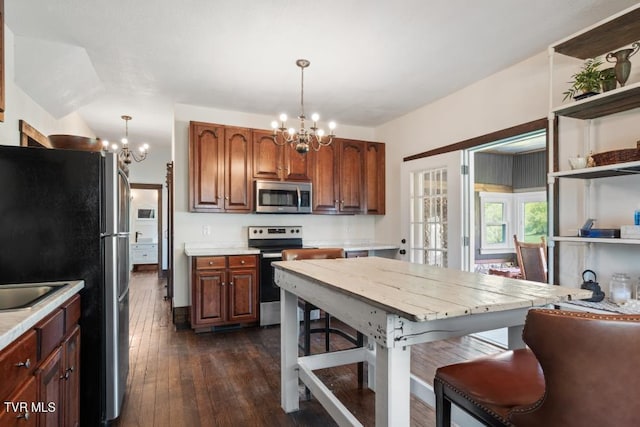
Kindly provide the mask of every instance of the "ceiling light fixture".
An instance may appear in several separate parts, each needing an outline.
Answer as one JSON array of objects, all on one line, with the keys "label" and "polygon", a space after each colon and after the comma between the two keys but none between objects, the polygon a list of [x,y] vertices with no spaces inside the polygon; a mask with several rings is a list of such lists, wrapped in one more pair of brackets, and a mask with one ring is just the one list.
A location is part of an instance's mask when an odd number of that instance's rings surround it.
[{"label": "ceiling light fixture", "polygon": [[[287,115],[283,113],[279,116],[280,124],[276,121],[271,122],[271,126],[273,130],[273,141],[278,145],[284,145],[288,143],[298,152],[302,154],[307,153],[311,147],[314,151],[318,151],[321,147],[330,145],[335,135],[334,131],[336,126],[335,122],[329,122],[329,127],[330,131],[327,142],[323,140],[324,135],[324,131],[316,126],[320,116],[315,112],[311,117],[313,124],[308,130],[305,126],[304,95],[304,69],[310,65],[310,61],[303,59],[297,59],[296,64],[301,70],[301,88],[300,105],[301,111],[298,117],[300,123],[298,131],[294,127],[286,128]],[[278,132],[282,136],[278,142]]]},{"label": "ceiling light fixture", "polygon": [[121,117],[125,122],[125,135],[121,140],[121,149],[118,153],[118,145],[114,143],[112,144],[107,140],[103,140],[103,150],[107,151],[111,151],[118,154],[119,159],[127,165],[131,164],[133,158],[137,163],[145,160],[147,156],[149,148],[149,144],[145,143],[138,148],[139,153],[137,153],[129,148],[128,133],[128,121],[132,120],[132,117],[127,115],[122,115]]}]

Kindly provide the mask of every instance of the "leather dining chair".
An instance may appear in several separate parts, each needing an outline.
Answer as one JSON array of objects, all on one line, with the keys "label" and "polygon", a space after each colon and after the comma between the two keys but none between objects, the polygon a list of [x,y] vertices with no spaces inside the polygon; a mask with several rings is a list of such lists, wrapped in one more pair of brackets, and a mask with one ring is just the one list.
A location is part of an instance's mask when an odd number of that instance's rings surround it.
[{"label": "leather dining chair", "polygon": [[[332,327],[330,314],[325,311],[324,325],[320,328],[312,328],[310,316],[312,311],[319,308],[308,302],[299,298],[299,306],[303,311],[303,353],[306,357],[311,354],[311,343],[310,336],[314,333],[324,333],[325,343],[325,351],[330,352],[330,335],[333,334],[339,335],[356,346],[361,348],[364,343],[363,335],[359,332],[354,336],[338,328]],[[330,259],[345,258],[345,251],[341,248],[302,248],[298,249],[287,249],[282,251],[282,261],[288,261],[311,259]],[[362,388],[364,375],[363,362],[359,362],[357,367],[358,377],[358,387]],[[307,388],[307,399],[309,396],[309,392]]]},{"label": "leather dining chair", "polygon": [[541,243],[529,243],[518,241],[517,236],[513,235],[516,251],[517,262],[521,272],[522,279],[546,283],[547,279],[546,243],[544,237],[541,237]]},{"label": "leather dining chair", "polygon": [[507,351],[465,362],[438,368],[434,380],[434,389],[436,396],[436,425],[440,427],[449,426],[452,402],[486,425],[528,427],[551,426],[575,427],[594,426],[639,426],[640,414],[640,376],[636,355],[640,354],[640,315],[606,315],[584,312],[540,309],[532,309],[528,313],[522,337],[529,348]]}]

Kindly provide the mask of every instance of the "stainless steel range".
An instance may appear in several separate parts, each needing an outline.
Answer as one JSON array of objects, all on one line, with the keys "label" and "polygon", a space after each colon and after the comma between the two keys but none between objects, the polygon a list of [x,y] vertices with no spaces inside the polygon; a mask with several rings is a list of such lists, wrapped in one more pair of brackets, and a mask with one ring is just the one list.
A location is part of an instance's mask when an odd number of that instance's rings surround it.
[{"label": "stainless steel range", "polygon": [[303,248],[302,231],[302,226],[252,226],[248,228],[248,246],[260,249],[261,254],[260,271],[260,326],[266,326],[280,323],[280,288],[275,285],[274,280],[274,272],[271,263],[282,260],[281,251],[285,249]]}]

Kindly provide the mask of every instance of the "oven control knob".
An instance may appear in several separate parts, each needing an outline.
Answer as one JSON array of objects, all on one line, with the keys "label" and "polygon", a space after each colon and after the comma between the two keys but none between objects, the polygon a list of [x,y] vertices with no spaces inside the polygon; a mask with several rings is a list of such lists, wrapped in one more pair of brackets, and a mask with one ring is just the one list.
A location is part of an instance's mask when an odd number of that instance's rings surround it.
[{"label": "oven control knob", "polygon": [[255,235],[257,232],[257,230],[254,229],[253,232]]},{"label": "oven control knob", "polygon": [[259,233],[262,234],[263,232],[263,230],[259,230]]}]

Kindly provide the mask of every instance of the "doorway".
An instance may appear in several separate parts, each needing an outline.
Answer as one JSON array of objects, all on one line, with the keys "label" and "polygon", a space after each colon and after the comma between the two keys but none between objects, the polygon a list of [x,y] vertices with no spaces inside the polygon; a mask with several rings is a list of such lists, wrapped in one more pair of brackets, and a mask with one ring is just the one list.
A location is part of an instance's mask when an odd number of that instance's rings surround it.
[{"label": "doorway", "polygon": [[135,271],[156,269],[159,278],[163,276],[163,242],[164,238],[163,229],[163,203],[162,194],[163,186],[159,184],[151,184],[131,183],[131,216],[130,220],[131,240],[131,269]]},{"label": "doorway", "polygon": [[473,217],[472,221],[471,246],[472,271],[487,273],[489,269],[508,269],[516,265],[513,235],[517,236],[519,241],[539,243],[541,238],[548,236],[547,195],[546,179],[547,173],[547,146],[546,128],[494,141],[469,150],[470,175],[469,198]]}]

